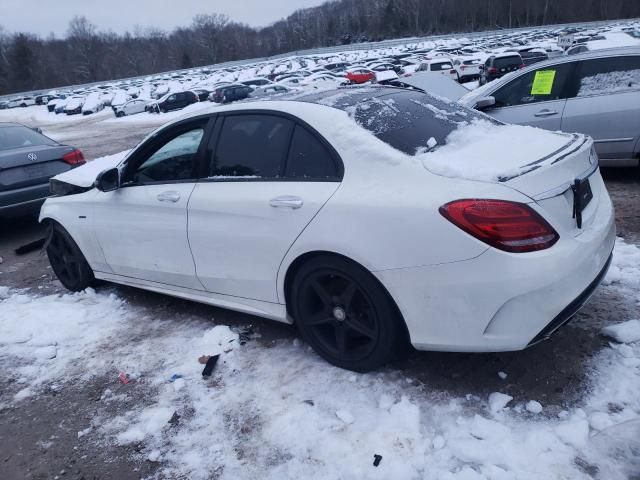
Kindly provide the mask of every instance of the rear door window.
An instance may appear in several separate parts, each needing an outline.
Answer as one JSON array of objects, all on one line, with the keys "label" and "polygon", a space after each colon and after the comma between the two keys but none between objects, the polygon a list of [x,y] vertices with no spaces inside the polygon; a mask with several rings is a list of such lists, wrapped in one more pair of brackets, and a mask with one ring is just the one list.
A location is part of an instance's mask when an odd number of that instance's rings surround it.
[{"label": "rear door window", "polygon": [[496,91],[493,95],[496,100],[496,107],[505,107],[522,105],[562,99],[567,98],[567,92],[565,88],[571,76],[572,71],[574,67],[574,63],[566,63],[557,65],[546,67],[524,74],[513,80]]},{"label": "rear door window", "polygon": [[314,180],[333,180],[339,178],[339,174],[338,167],[332,155],[329,151],[320,141],[320,140],[304,127],[297,125],[295,128],[288,156],[285,174],[286,178]]},{"label": "rear door window", "polygon": [[581,61],[578,65],[576,76],[578,80],[576,96],[581,97],[595,95],[618,93],[622,93],[640,89],[640,56],[620,56]]},{"label": "rear door window", "polygon": [[228,115],[224,120],[219,136],[214,154],[210,161],[208,177],[214,179],[241,178],[272,179],[279,179],[287,155],[293,124],[291,120],[279,116],[264,114]]}]

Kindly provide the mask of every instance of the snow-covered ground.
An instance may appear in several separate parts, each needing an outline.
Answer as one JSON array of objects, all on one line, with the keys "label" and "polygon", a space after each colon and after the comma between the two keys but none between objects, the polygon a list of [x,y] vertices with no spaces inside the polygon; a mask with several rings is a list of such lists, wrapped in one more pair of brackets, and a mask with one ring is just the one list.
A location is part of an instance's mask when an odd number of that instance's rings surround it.
[{"label": "snow-covered ground", "polygon": [[[82,383],[98,375],[124,376],[130,394],[114,393],[105,387],[101,401],[120,404],[140,385],[157,393],[146,402],[118,416],[95,417],[77,434],[82,440],[95,443],[142,444],[140,460],[159,462],[162,478],[219,479],[289,478],[320,479],[552,479],[627,479],[640,472],[640,247],[617,240],[613,264],[601,288],[619,292],[636,304],[637,318],[619,318],[619,325],[604,329],[612,342],[591,359],[589,393],[559,413],[536,398],[515,398],[498,391],[484,398],[470,393],[464,397],[435,391],[392,368],[369,374],[356,374],[327,365],[300,341],[281,340],[268,348],[221,324],[184,320],[177,329],[175,322],[153,318],[150,309],[134,307],[112,293],[89,291],[77,294],[41,296],[36,293],[0,287],[0,368],[19,383],[20,389],[8,401],[14,408],[45,390],[64,389],[67,382]],[[221,355],[210,379],[201,377],[200,355]],[[383,456],[379,466],[373,466],[374,454]],[[497,372],[504,379],[509,372]]]}]

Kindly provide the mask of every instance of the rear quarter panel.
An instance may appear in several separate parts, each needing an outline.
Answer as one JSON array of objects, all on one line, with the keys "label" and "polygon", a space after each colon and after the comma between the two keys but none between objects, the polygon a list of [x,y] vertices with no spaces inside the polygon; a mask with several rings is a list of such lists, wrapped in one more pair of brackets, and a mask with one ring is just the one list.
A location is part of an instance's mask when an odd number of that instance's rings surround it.
[{"label": "rear quarter panel", "polygon": [[632,158],[638,151],[638,140],[640,136],[640,89],[634,91],[614,94],[594,95],[569,99],[566,105],[563,117],[561,129],[568,132],[578,132],[590,135],[594,139],[596,150],[602,159],[625,159]]},{"label": "rear quarter panel", "polygon": [[372,272],[456,262],[476,257],[486,251],[488,246],[467,234],[445,219],[439,212],[439,207],[452,200],[463,198],[497,198],[525,202],[531,200],[518,192],[500,185],[439,177],[430,173],[420,164],[410,159],[411,165],[368,165],[371,175],[356,175],[361,170],[345,163],[345,177],[339,189],[297,239],[283,260],[278,275],[278,296],[284,300],[284,280],[287,269],[296,258],[308,252],[327,251],[345,256],[357,262]]}]

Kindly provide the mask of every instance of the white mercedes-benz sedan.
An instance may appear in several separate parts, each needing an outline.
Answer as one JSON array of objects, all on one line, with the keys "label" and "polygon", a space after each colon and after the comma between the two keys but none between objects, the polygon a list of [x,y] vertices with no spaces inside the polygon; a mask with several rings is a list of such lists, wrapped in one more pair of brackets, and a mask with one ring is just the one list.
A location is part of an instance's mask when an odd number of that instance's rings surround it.
[{"label": "white mercedes-benz sedan", "polygon": [[608,269],[615,238],[612,204],[600,174],[592,140],[586,136],[547,132],[533,127],[503,125],[482,114],[414,90],[385,87],[358,87],[218,107],[180,119],[157,130],[122,159],[96,161],[52,179],[51,187],[56,196],[47,200],[39,218],[51,227],[46,249],[54,272],[67,289],[81,291],[98,278],[296,324],[307,342],[327,361],[349,370],[367,371],[385,364],[408,340],[416,349],[475,352],[520,350],[543,339],[567,322],[590,297]]}]

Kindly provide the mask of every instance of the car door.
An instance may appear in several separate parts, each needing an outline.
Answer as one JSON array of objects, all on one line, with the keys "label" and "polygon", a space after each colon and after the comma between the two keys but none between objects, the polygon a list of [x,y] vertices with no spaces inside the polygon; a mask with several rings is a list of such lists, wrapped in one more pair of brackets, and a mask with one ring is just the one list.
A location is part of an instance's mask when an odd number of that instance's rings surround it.
[{"label": "car door", "polygon": [[176,102],[178,101],[178,95],[174,93],[173,95],[169,95],[169,98],[166,99],[163,103],[164,103],[163,108],[166,110],[172,110],[177,107],[176,106]]},{"label": "car door", "polygon": [[560,64],[543,67],[520,75],[491,93],[496,101],[495,106],[485,112],[497,119],[506,123],[529,125],[554,131],[560,129],[567,96],[566,89],[571,77],[574,67],[574,63],[560,63]]},{"label": "car door", "polygon": [[571,132],[575,131],[587,134],[594,138],[596,149],[600,158],[616,160],[632,159],[634,155],[634,147],[640,136],[640,55],[620,55],[579,61],[575,73],[576,83],[575,94],[567,102],[562,121],[562,130]]},{"label": "car door", "polygon": [[207,290],[216,293],[271,302],[283,302],[277,297],[276,276],[281,262],[291,245],[340,185],[342,174],[341,162],[334,150],[312,130],[289,117],[267,112],[229,114],[219,120],[213,133],[207,154],[206,177],[196,185],[188,207],[189,239],[199,279]]},{"label": "car door", "polygon": [[202,155],[207,119],[179,123],[160,133],[145,143],[129,158],[121,175],[121,188],[111,192],[100,192],[95,202],[94,215],[94,229],[107,263],[114,273],[128,277],[170,285],[203,290],[202,286],[197,279],[187,236],[187,206],[195,185],[197,160]]},{"label": "car door", "polygon": [[133,104],[132,113],[140,113],[145,111],[146,100],[136,100]]}]

